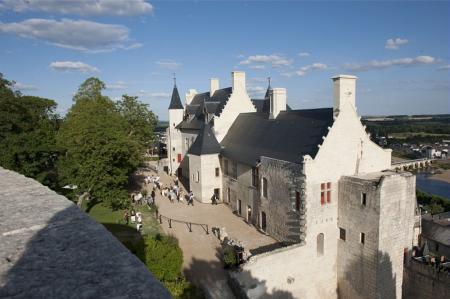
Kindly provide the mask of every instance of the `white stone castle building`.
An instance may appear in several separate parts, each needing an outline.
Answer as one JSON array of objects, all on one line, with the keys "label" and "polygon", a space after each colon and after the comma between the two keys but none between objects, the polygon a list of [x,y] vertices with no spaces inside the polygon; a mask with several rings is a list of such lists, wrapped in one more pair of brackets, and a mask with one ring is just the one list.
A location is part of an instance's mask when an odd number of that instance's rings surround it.
[{"label": "white stone castle building", "polygon": [[416,217],[415,178],[411,173],[388,171],[391,167],[391,150],[383,149],[372,142],[360,121],[355,104],[356,76],[340,75],[333,78],[333,108],[294,110],[288,106],[286,88],[268,88],[264,99],[251,99],[246,91],[245,73],[234,71],[232,75],[232,87],[220,89],[218,79],[211,79],[209,92],[199,93],[191,89],[186,95],[186,101],[183,107],[176,85],[173,90],[169,111],[168,146],[169,172],[186,178],[197,200],[209,203],[214,193],[239,216],[277,240],[290,246],[253,256],[233,278],[249,298],[261,298],[261,282],[269,294],[285,294],[287,298],[401,298],[404,256],[413,247]]}]

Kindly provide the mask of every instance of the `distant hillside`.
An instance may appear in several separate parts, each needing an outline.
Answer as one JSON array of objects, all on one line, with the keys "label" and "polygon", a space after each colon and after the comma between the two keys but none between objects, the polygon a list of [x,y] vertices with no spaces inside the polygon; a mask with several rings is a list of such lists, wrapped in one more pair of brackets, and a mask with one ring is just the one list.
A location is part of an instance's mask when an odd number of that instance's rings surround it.
[{"label": "distant hillside", "polygon": [[157,125],[155,129],[155,132],[161,132],[165,131],[168,126],[169,126],[169,122],[167,121],[158,121]]},{"label": "distant hillside", "polygon": [[413,115],[409,116],[405,115],[381,116],[362,117],[362,121],[366,126],[372,137],[383,136],[391,139],[391,142],[400,142],[400,141],[416,143],[427,142],[436,142],[450,138],[450,114],[443,114],[439,115]]}]

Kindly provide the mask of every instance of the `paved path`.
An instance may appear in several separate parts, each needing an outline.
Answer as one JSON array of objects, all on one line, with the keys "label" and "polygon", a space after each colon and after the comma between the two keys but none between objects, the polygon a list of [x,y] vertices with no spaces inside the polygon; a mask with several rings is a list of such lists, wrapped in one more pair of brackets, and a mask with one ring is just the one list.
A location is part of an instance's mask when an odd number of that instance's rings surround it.
[{"label": "paved path", "polygon": [[[229,208],[223,204],[216,205],[204,204],[195,201],[194,206],[187,206],[186,203],[171,202],[157,192],[156,203],[159,209],[159,213],[164,216],[183,221],[208,224],[210,234],[206,234],[205,230],[201,226],[192,225],[192,232],[189,232],[188,226],[183,223],[172,222],[172,228],[169,228],[168,221],[163,219],[162,228],[165,233],[173,235],[179,240],[179,244],[183,251],[183,265],[184,271],[189,280],[203,289],[212,298],[234,298],[226,282],[227,276],[220,259],[220,242],[211,232],[211,227],[225,228],[226,232],[232,239],[240,241],[246,250],[253,249],[275,243],[275,240],[257,231],[254,227],[249,225],[241,218],[233,214]],[[173,179],[161,171],[159,175],[164,186],[173,185]],[[148,174],[156,174],[153,172],[145,172]],[[147,188],[151,189],[152,184]]]}]

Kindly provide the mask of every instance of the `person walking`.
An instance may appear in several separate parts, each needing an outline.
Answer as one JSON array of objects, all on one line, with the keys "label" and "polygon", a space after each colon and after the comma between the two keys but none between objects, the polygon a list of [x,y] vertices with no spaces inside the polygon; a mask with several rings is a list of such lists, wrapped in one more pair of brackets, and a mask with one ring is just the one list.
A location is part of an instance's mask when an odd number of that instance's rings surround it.
[{"label": "person walking", "polygon": [[153,187],[151,194],[152,202],[152,204],[155,204],[156,195],[155,190]]},{"label": "person walking", "polygon": [[190,203],[193,207],[194,206],[194,202],[193,201],[194,195],[192,191],[190,191],[189,195],[188,206]]},{"label": "person walking", "polygon": [[126,209],[124,215],[124,220],[127,226],[129,223],[129,213],[128,209]]},{"label": "person walking", "polygon": [[212,205],[217,205],[217,202],[218,198],[216,193],[214,193],[212,197]]}]

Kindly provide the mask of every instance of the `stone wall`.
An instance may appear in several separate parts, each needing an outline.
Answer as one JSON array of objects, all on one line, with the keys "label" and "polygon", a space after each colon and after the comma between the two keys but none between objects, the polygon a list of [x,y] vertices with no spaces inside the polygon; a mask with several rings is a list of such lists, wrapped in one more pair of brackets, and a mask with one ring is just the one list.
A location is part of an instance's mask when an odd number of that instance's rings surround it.
[{"label": "stone wall", "polygon": [[[194,194],[194,198],[199,201],[205,203],[211,203],[211,200],[214,193],[214,189],[219,189],[219,197],[221,192],[222,184],[222,180],[220,168],[220,162],[217,154],[211,154],[198,156],[190,154],[187,155],[189,162],[190,176],[189,181],[189,185],[191,190]],[[219,174],[217,177],[214,169],[219,168]]]},{"label": "stone wall", "polygon": [[403,279],[403,299],[425,299],[448,298],[450,294],[450,277],[448,273],[435,271],[436,269],[413,259],[412,259],[405,265]]},{"label": "stone wall", "polygon": [[[265,157],[262,156],[259,168],[260,176],[260,186],[263,179],[267,179],[267,199],[262,194],[261,187],[259,188],[261,200],[258,213],[265,212],[267,219],[267,233],[280,241],[288,243],[304,242],[306,235],[306,206],[304,194],[304,177],[301,171],[301,165]],[[299,192],[301,201],[300,210],[295,211],[296,192]]]},{"label": "stone wall", "polygon": [[[257,255],[251,257],[248,262],[243,265],[240,271],[232,273],[232,277],[235,281],[234,286],[239,286],[248,298],[283,298],[314,299],[337,299],[336,288],[335,257],[326,245],[324,255],[318,256],[315,242],[311,242],[304,245],[298,244]],[[266,297],[261,297],[264,293]]]},{"label": "stone wall", "polygon": [[[223,199],[237,215],[242,217],[255,226],[262,229],[262,213],[266,214],[266,233],[281,242],[290,243],[305,241],[306,221],[306,208],[304,186],[304,177],[301,172],[301,166],[297,164],[264,157],[262,157],[259,167],[259,178],[257,187],[252,186],[252,167],[241,163],[237,163],[237,179],[233,179],[231,175],[223,175]],[[268,187],[268,194],[267,198],[261,196],[261,186],[263,178],[267,179]],[[299,211],[295,211],[296,192],[300,192],[302,201]],[[228,159],[228,164],[231,171],[233,161]],[[239,199],[241,202],[241,213],[239,214],[238,203]],[[228,187],[230,190],[230,201],[228,204]],[[222,158],[222,168],[224,163]],[[251,212],[249,217],[249,208]]]},{"label": "stone wall", "polygon": [[[401,298],[401,289],[403,277],[403,266],[404,252],[409,250],[413,243],[413,233],[415,218],[415,177],[409,173],[382,172],[360,176],[344,177],[340,180],[339,185],[338,227],[345,230],[345,240],[339,239],[338,244],[337,268],[338,278],[338,290],[340,298]],[[363,194],[365,194],[366,204],[363,204]]]},{"label": "stone wall", "polygon": [[[249,166],[241,163],[237,163],[237,179],[233,178],[231,173],[232,171],[232,166],[233,160],[222,158],[221,164],[223,177],[222,184],[223,187],[222,192],[223,193],[222,198],[224,203],[229,205],[230,209],[238,215],[242,217],[252,224],[258,227],[258,223],[257,212],[254,212],[259,204],[259,193],[257,189],[252,186],[252,168]],[[224,160],[228,160],[229,175],[225,174],[224,165]],[[252,214],[249,221],[247,215],[247,208],[249,205],[252,210]],[[238,200],[241,200],[241,212],[239,215],[238,206]],[[230,199],[228,202],[228,188],[230,191]]]},{"label": "stone wall", "polygon": [[97,223],[70,201],[37,182],[14,172],[0,168],[0,201],[2,205],[0,212],[0,298],[172,298],[168,292],[147,269],[143,263],[126,248],[102,225]]}]

